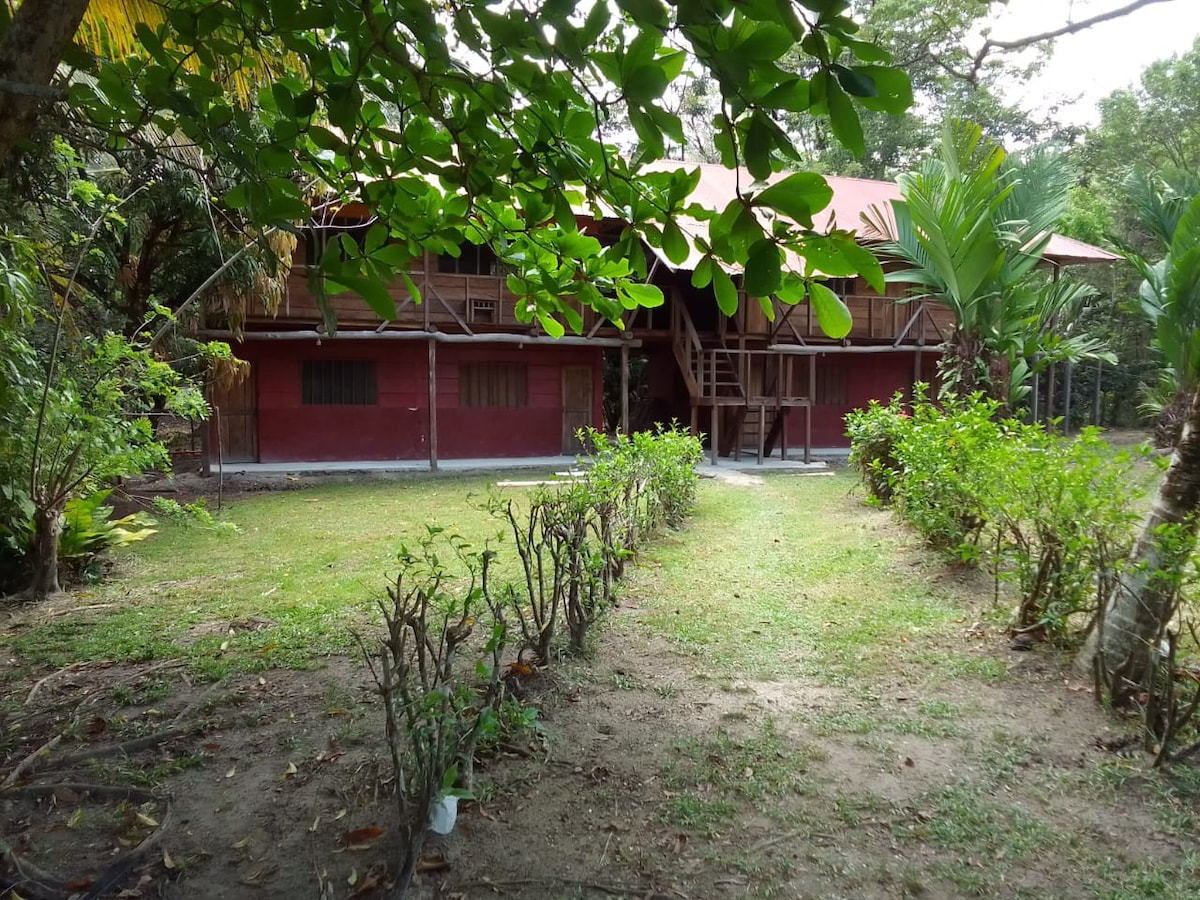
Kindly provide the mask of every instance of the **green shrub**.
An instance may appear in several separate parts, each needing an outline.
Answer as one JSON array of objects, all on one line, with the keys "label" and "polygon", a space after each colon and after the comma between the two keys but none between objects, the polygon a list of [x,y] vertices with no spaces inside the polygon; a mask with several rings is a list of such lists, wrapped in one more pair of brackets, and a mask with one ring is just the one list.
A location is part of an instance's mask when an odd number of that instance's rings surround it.
[{"label": "green shrub", "polygon": [[83,580],[93,580],[99,576],[99,559],[106,551],[114,547],[145,539],[158,532],[152,526],[157,524],[154,519],[142,513],[135,513],[116,519],[111,518],[114,508],[104,503],[113,491],[107,489],[94,492],[84,497],[72,498],[66,501],[63,517],[63,527],[58,549],[60,561],[73,577]]},{"label": "green shrub", "polygon": [[962,561],[986,564],[998,582],[1013,583],[1019,596],[1012,629],[1054,636],[1064,633],[1073,614],[1095,607],[1120,570],[1132,540],[1137,517],[1134,507],[1136,497],[1128,455],[1115,455],[1093,429],[1071,440],[1048,434],[1041,426],[996,419],[999,404],[980,395],[936,406],[918,388],[910,416],[906,418],[898,396],[887,406],[876,404],[847,418],[853,445],[851,458],[874,498],[889,503],[933,547]]},{"label": "green shrub", "polygon": [[905,428],[909,425],[911,417],[905,409],[902,394],[898,392],[886,406],[873,399],[866,410],[854,410],[846,416],[847,436],[852,440],[848,462],[858,473],[872,500],[885,505],[891,503],[893,496],[893,480],[896,476],[897,464],[894,454],[894,448]]},{"label": "green shrub", "polygon": [[1133,539],[1138,517],[1133,505],[1137,494],[1131,474],[1131,463],[1127,454],[1115,455],[1094,429],[1087,429],[1073,440],[1047,434],[1042,427],[1008,422],[1006,440],[991,463],[1003,476],[991,479],[983,501],[994,541],[992,566],[1000,579],[1015,583],[1020,597],[1013,625],[1019,631],[1040,630],[1051,636],[1065,632],[1071,615],[1096,606],[1098,593],[1124,563]]},{"label": "green shrub", "polygon": [[1004,440],[1002,426],[993,420],[999,404],[978,394],[964,400],[950,400],[943,410],[918,395],[913,407],[912,418],[900,429],[892,452],[896,465],[892,478],[893,500],[902,516],[918,529],[930,546],[942,551],[955,552],[968,561],[978,556],[979,539],[987,519],[984,498],[995,478],[1002,477],[996,452]]},{"label": "green shrub", "polygon": [[585,476],[541,489],[533,494],[528,509],[519,509],[514,502],[491,500],[489,508],[507,521],[520,560],[522,579],[504,591],[528,649],[538,661],[548,664],[560,621],[565,621],[569,653],[584,653],[590,628],[613,602],[616,582],[622,577],[626,563],[642,541],[663,525],[679,526],[694,503],[697,477],[693,468],[702,456],[699,440],[677,426],[634,435],[609,437],[591,429],[580,433],[582,443],[590,449]]}]

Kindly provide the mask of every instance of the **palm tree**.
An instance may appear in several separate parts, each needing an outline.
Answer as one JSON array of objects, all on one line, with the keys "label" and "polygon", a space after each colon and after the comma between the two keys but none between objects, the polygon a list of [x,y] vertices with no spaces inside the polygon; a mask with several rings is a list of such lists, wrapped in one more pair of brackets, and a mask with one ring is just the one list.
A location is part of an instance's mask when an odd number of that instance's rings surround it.
[{"label": "palm tree", "polygon": [[1182,428],[1170,462],[1133,549],[1127,571],[1106,605],[1098,628],[1094,628],[1076,662],[1081,672],[1099,671],[1119,698],[1127,687],[1143,684],[1176,607],[1180,572],[1195,549],[1200,509],[1200,194],[1188,198],[1175,192],[1168,182],[1139,179],[1132,184],[1143,223],[1166,251],[1164,258],[1153,263],[1134,253],[1129,257],[1144,277],[1139,293],[1142,310],[1154,325],[1154,342],[1166,366],[1175,373],[1183,410]]},{"label": "palm tree", "polygon": [[[1152,263],[1130,246],[1123,246],[1124,253],[1143,278],[1138,298],[1138,306],[1154,330],[1153,341],[1162,363],[1157,382],[1143,386],[1143,410],[1156,418],[1156,444],[1172,448],[1178,440],[1191,395],[1197,386],[1199,366],[1188,362],[1200,353],[1200,334],[1192,317],[1179,315],[1167,290],[1166,277],[1167,258]],[[1170,171],[1157,175],[1134,173],[1126,180],[1126,191],[1155,252],[1168,254],[1179,223],[1192,199],[1200,194],[1200,178],[1190,173]]]},{"label": "palm tree", "polygon": [[1056,224],[1065,212],[1073,177],[1059,156],[1043,148],[1015,161],[974,123],[952,120],[944,131],[939,156],[898,179],[903,200],[893,201],[890,212],[874,208],[867,223],[887,238],[880,249],[909,266],[887,274],[888,281],[913,285],[910,299],[929,299],[945,305],[954,315],[955,327],[945,349],[942,368],[943,390],[965,396],[981,390],[1010,406],[1023,398],[1034,370],[1061,360],[1106,357],[1095,340],[1066,334],[1059,324],[1071,320],[1092,291],[1085,286],[1050,278],[1038,269]]}]

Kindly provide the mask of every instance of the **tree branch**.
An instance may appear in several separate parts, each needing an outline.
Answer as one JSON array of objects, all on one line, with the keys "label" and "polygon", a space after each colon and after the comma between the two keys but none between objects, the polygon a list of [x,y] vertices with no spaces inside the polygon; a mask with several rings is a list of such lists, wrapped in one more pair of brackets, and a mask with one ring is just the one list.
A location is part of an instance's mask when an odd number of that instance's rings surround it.
[{"label": "tree branch", "polygon": [[1072,23],[1041,33],[1007,41],[987,39],[974,58],[968,82],[976,83],[980,71],[990,53],[995,50],[1011,51],[1021,49],[1062,36],[1079,32],[1101,23],[1125,16],[1149,5],[1173,1],[1171,0],[1133,0],[1127,5]]}]

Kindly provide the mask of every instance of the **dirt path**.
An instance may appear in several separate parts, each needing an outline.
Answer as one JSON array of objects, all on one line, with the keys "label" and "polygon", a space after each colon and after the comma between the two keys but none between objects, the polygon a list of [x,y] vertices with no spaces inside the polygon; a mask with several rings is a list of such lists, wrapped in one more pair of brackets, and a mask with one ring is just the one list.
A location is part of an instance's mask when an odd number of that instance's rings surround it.
[{"label": "dirt path", "polygon": [[[479,801],[464,805],[456,832],[429,847],[437,869],[419,876],[416,897],[868,897],[994,895],[1095,896],[1083,881],[1064,880],[1064,871],[1101,857],[1118,867],[1181,856],[1185,839],[1165,828],[1150,807],[1126,804],[1095,775],[1114,758],[1098,746],[1114,737],[1111,724],[1043,654],[1008,654],[996,640],[979,648],[1012,668],[1002,684],[932,685],[897,677],[866,691],[789,678],[755,682],[712,671],[647,634],[637,604],[616,611],[592,665],[560,671],[557,689],[540,697],[546,739],[510,749],[481,767]],[[316,672],[275,672],[190,688],[170,667],[142,674],[137,667],[82,668],[60,675],[37,692],[41,709],[81,700],[88,709],[79,744],[112,740],[96,722],[128,735],[160,729],[190,706],[197,730],[134,758],[101,758],[63,774],[72,781],[163,783],[172,804],[172,827],[127,896],[200,897],[315,896],[324,881],[334,897],[367,896],[388,865],[391,811],[378,714],[367,676],[353,660],[335,659]],[[97,870],[113,852],[142,837],[136,817],[123,827],[117,807],[98,807],[69,790],[54,804],[11,810],[6,840],[39,835],[22,850],[46,868],[71,858],[74,878]]]}]

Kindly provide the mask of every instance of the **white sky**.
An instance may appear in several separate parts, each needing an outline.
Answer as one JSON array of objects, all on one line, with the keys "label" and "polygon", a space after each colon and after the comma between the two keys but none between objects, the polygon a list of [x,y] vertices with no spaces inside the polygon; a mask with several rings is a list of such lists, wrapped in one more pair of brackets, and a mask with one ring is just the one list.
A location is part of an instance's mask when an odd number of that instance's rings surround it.
[{"label": "white sky", "polygon": [[[1143,8],[1127,15],[1057,39],[1053,56],[1040,74],[1026,84],[1013,87],[1011,97],[1027,108],[1036,109],[1047,99],[1081,97],[1078,101],[1062,108],[1059,119],[1082,124],[1099,120],[1094,103],[1114,90],[1137,83],[1142,69],[1151,62],[1189,50],[1200,31],[1200,0],[1172,0]],[[1130,0],[1011,0],[1008,8],[993,24],[991,36],[999,41],[1035,34],[1127,5]]]}]

